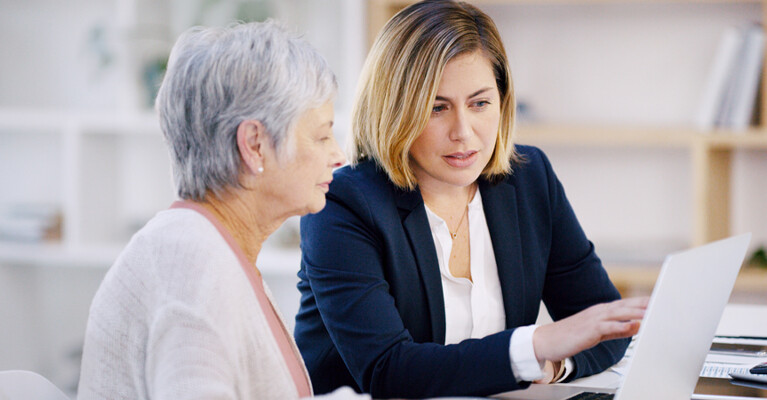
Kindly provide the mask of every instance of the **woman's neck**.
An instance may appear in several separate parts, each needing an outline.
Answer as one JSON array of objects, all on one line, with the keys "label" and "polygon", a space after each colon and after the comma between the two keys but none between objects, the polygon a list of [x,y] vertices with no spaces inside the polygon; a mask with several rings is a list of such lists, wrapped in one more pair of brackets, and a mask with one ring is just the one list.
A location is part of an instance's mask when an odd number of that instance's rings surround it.
[{"label": "woman's neck", "polygon": [[270,235],[284,222],[285,218],[269,216],[263,211],[268,209],[244,198],[248,193],[240,195],[229,193],[223,194],[220,199],[210,192],[203,201],[197,203],[209,211],[210,211],[232,236],[244,253],[250,263],[255,265],[259,253],[266,238]]},{"label": "woman's neck", "polygon": [[438,214],[442,211],[453,210],[457,208],[464,209],[474,196],[477,186],[476,182],[463,187],[457,186],[435,188],[427,186],[419,188],[423,199],[427,206]]}]

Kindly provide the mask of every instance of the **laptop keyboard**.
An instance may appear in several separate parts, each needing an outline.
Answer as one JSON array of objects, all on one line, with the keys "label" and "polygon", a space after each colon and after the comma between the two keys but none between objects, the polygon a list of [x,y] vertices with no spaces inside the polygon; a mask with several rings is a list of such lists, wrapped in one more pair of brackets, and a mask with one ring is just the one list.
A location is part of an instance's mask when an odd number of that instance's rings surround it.
[{"label": "laptop keyboard", "polygon": [[614,398],[614,394],[610,393],[583,392],[567,399],[568,400],[611,400]]}]

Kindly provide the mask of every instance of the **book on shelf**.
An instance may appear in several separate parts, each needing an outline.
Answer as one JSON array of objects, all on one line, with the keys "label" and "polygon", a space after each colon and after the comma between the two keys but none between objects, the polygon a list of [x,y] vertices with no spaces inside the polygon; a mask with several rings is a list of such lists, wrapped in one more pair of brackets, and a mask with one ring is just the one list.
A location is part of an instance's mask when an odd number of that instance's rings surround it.
[{"label": "book on shelf", "polygon": [[741,131],[749,127],[754,112],[764,57],[764,32],[761,24],[754,23],[746,26],[733,26],[726,29],[720,41],[706,82],[695,122],[699,129],[709,131],[717,128]]},{"label": "book on shelf", "polygon": [[60,241],[62,232],[62,214],[58,208],[54,206],[35,204],[20,204],[10,206],[0,209],[0,240],[6,241],[29,242],[41,242]]},{"label": "book on shelf", "polygon": [[728,88],[728,78],[736,61],[737,53],[743,38],[738,27],[730,26],[724,32],[717,48],[714,58],[712,66],[708,74],[701,101],[696,118],[696,126],[702,129],[707,130],[713,128],[715,125],[722,101]]},{"label": "book on shelf", "polygon": [[749,126],[755,105],[762,68],[764,53],[764,33],[761,25],[755,24],[747,28],[745,32],[745,36],[742,48],[742,62],[738,65],[739,69],[735,75],[736,78],[734,83],[735,89],[729,112],[729,117],[726,121],[728,127],[737,130],[744,130]]}]

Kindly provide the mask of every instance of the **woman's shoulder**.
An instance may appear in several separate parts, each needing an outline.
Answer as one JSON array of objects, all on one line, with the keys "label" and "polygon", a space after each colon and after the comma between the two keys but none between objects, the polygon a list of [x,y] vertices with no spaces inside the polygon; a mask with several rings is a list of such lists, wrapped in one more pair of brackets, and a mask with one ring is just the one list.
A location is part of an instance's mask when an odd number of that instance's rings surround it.
[{"label": "woman's shoulder", "polygon": [[[143,284],[130,290],[142,289],[148,292],[167,292],[175,288],[212,284],[216,281],[229,278],[236,270],[227,266],[237,264],[237,258],[213,225],[202,215],[192,210],[184,209],[173,209],[160,212],[135,234],[119,256],[110,270],[104,284],[114,283],[139,278]],[[171,285],[173,281],[180,284]],[[180,281],[188,281],[183,285]],[[198,279],[203,276],[207,279]]]},{"label": "woman's shoulder", "polygon": [[386,172],[373,161],[366,160],[353,165],[348,165],[334,171],[334,179],[331,183],[330,187],[329,198],[340,201],[344,203],[362,201],[367,203],[372,202],[377,204],[381,204],[392,201],[397,190],[393,183],[390,181]]},{"label": "woman's shoulder", "polygon": [[352,165],[347,165],[334,171],[334,182],[336,182],[344,187],[360,187],[372,189],[377,188],[383,189],[392,185],[385,171],[375,162],[371,160],[364,160]]},{"label": "woman's shoulder", "polygon": [[515,152],[523,158],[527,158],[532,157],[537,159],[544,155],[543,151],[538,147],[530,145],[515,144]]},{"label": "woman's shoulder", "polygon": [[545,153],[537,147],[529,145],[515,145],[515,150],[518,157],[511,164],[512,171],[501,180],[508,183],[517,185],[522,184],[528,184],[545,183],[552,173],[550,163]]},{"label": "woman's shoulder", "polygon": [[210,321],[232,325],[240,324],[221,310],[240,310],[244,304],[255,301],[251,288],[235,255],[213,225],[203,216],[192,210],[184,209],[173,209],[160,212],[135,234],[108,272],[101,284],[93,301],[90,318],[104,324],[132,325],[148,327],[163,310],[180,315],[173,305],[182,305],[185,310],[192,310]]},{"label": "woman's shoulder", "polygon": [[377,225],[383,221],[389,221],[397,219],[398,205],[403,197],[401,189],[397,189],[389,179],[387,174],[373,161],[363,161],[352,166],[348,165],[334,171],[334,178],[330,185],[330,189],[327,195],[327,203],[324,209],[318,213],[306,215],[301,218],[302,224],[301,230],[309,229],[313,226],[322,229],[335,221],[342,220],[347,221],[352,218],[361,220],[365,224],[371,226]]},{"label": "woman's shoulder", "polygon": [[154,252],[161,257],[167,256],[171,259],[176,259],[180,256],[189,257],[196,257],[193,253],[204,254],[213,251],[215,255],[226,248],[226,242],[211,222],[203,215],[191,209],[178,208],[161,211],[134,235],[126,248],[125,252],[137,252],[141,253]]},{"label": "woman's shoulder", "polygon": [[530,145],[515,145],[515,150],[520,161],[511,164],[513,168],[542,169],[549,168],[549,161],[547,155],[538,147]]}]

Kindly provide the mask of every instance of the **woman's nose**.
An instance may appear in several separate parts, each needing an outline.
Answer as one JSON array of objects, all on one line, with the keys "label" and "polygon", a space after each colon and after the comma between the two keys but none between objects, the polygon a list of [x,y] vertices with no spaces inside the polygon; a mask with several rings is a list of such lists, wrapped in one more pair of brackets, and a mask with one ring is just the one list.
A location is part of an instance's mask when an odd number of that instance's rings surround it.
[{"label": "woman's nose", "polygon": [[458,141],[464,140],[471,135],[472,130],[469,118],[467,114],[466,110],[461,109],[457,109],[455,112],[450,131],[450,139]]},{"label": "woman's nose", "polygon": [[338,144],[337,140],[333,136],[333,147],[330,161],[331,161],[331,168],[337,168],[343,165],[346,161],[345,155]]}]

